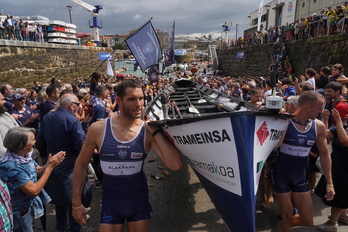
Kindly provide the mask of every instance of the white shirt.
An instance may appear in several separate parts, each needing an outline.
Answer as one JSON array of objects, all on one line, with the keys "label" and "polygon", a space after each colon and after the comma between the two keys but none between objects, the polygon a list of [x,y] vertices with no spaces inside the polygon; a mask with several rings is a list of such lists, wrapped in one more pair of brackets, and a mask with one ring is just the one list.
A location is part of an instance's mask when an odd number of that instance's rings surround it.
[{"label": "white shirt", "polygon": [[308,83],[313,86],[314,90],[316,89],[315,80],[315,78],[313,77],[311,78],[310,78],[304,83]]}]

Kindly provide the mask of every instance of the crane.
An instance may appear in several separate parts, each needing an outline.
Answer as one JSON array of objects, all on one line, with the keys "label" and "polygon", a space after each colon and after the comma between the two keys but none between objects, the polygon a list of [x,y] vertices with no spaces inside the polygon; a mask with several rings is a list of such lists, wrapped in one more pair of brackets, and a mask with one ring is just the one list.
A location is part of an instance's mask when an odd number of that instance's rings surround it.
[{"label": "crane", "polygon": [[102,26],[98,24],[98,19],[99,11],[104,8],[102,7],[104,6],[98,5],[93,6],[87,3],[80,0],[69,0],[84,8],[89,12],[91,12],[91,16],[93,17],[92,22],[89,19],[89,27],[94,29],[94,42],[98,45],[100,45],[99,32],[99,28],[102,28]]}]

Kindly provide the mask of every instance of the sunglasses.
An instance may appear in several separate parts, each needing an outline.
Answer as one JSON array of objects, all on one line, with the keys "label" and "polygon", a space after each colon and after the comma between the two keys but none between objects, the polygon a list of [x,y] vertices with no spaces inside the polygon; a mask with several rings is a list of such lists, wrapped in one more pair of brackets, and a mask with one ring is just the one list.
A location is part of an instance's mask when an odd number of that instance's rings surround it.
[{"label": "sunglasses", "polygon": [[76,105],[77,106],[79,106],[81,104],[76,102],[70,102]]}]

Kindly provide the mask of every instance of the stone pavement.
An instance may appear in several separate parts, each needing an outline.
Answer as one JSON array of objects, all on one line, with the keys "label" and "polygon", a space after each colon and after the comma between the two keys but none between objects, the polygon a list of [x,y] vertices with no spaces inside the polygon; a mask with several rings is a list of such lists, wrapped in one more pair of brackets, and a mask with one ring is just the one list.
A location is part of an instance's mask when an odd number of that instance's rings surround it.
[{"label": "stone pavement", "polygon": [[[149,183],[154,184],[149,189],[149,196],[154,212],[153,217],[150,221],[150,232],[228,232],[229,230],[224,223],[198,179],[191,168],[185,163],[182,170],[175,172],[169,170],[170,176],[167,176],[163,179],[157,180],[149,176],[152,174],[162,174],[162,171],[156,167],[160,166],[165,167],[153,153],[150,153],[147,159],[155,158],[156,162],[146,162],[144,166]],[[279,221],[276,216],[280,213],[279,209],[276,203],[273,204],[271,210],[264,210],[258,201],[257,207],[257,232],[280,232],[278,227]],[[86,225],[98,230],[101,189],[93,189],[93,200],[90,213],[91,218]],[[318,225],[325,222],[330,212],[329,208],[325,206],[317,196],[312,193],[314,209],[314,225]],[[55,231],[54,207],[50,203],[47,207],[47,231]],[[294,232],[310,232],[318,231],[315,226],[311,227],[298,227],[293,229]],[[35,220],[35,232],[43,231],[39,220]],[[348,232],[348,225],[340,224],[339,232]]]}]

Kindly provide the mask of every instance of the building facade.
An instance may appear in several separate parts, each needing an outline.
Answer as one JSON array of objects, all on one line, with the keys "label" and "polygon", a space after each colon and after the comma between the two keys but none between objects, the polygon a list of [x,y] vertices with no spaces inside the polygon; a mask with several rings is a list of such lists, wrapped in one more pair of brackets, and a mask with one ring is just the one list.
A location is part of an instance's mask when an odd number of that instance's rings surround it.
[{"label": "building facade", "polygon": [[[344,5],[345,1],[339,0],[274,0],[267,3],[263,6],[261,21],[261,28],[283,26],[294,22],[299,19],[308,17],[314,13],[319,14],[322,8],[326,11],[330,5],[334,10],[336,7],[336,5]],[[248,17],[249,19],[249,23],[248,30],[244,31],[244,35],[255,32],[257,30],[258,20],[258,10],[254,10]],[[269,5],[267,12],[267,5]]]}]

